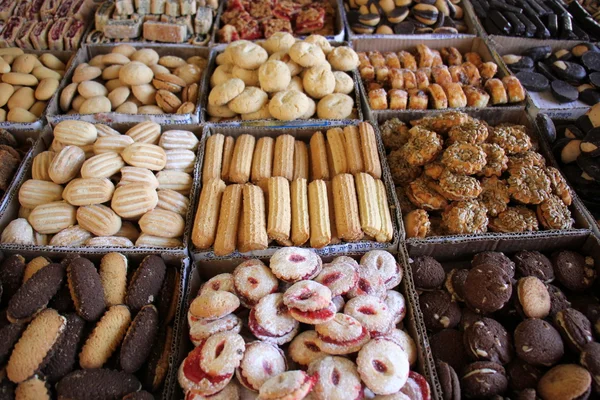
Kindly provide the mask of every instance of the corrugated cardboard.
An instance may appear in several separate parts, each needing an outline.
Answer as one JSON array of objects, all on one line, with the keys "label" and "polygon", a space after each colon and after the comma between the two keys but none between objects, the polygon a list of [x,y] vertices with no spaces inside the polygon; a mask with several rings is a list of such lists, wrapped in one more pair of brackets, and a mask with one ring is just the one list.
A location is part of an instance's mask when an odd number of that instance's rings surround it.
[{"label": "corrugated cardboard", "polygon": [[[330,245],[316,251],[319,255],[324,256],[332,253],[364,251],[375,249],[384,249],[393,253],[397,252],[399,241],[404,238],[403,224],[399,224],[399,208],[390,173],[380,136],[376,129],[376,136],[378,140],[379,154],[382,166],[382,179],[386,187],[389,205],[392,213],[392,223],[394,227],[394,237],[390,243],[379,243],[371,241],[362,241],[351,243],[342,243],[338,245]],[[284,129],[268,127],[233,127],[206,125],[201,144],[203,153],[206,140],[210,135],[218,133],[228,136],[238,137],[243,134],[249,134],[256,137],[269,136],[274,137],[284,134],[289,134],[298,139],[308,142],[313,133],[319,130],[319,128],[309,127],[300,127],[289,129]],[[229,255],[221,257],[215,256],[212,248],[208,251],[197,249],[190,243],[190,250],[195,261],[208,259],[226,261],[233,257],[237,258],[248,257],[261,257],[268,256],[281,247],[274,245],[263,251],[255,251],[243,254],[236,251]],[[204,155],[200,155],[198,162],[197,174],[194,179],[198,187],[198,191],[193,208],[196,213],[201,189],[201,175]]]}]

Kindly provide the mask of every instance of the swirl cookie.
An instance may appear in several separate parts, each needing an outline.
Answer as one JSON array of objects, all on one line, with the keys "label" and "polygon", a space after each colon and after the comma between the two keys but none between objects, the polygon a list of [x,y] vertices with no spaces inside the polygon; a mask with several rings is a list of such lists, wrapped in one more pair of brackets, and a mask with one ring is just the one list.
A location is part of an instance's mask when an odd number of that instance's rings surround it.
[{"label": "swirl cookie", "polygon": [[140,369],[148,357],[152,349],[159,326],[159,319],[158,312],[155,306],[151,305],[145,305],[137,314],[131,323],[123,340],[120,352],[120,365],[125,372],[133,373]]},{"label": "swirl cookie", "polygon": [[360,265],[369,268],[376,268],[380,273],[384,282],[386,289],[392,289],[401,283],[403,276],[403,270],[392,254],[386,251],[378,250],[373,250],[364,254],[361,258]]},{"label": "swirl cookie", "polygon": [[332,319],[335,313],[335,306],[332,302],[332,293],[326,286],[314,281],[301,281],[294,284],[285,291],[283,298],[283,302],[288,308],[291,316],[299,322],[316,325]]},{"label": "swirl cookie", "polygon": [[56,382],[74,369],[77,359],[77,353],[82,337],[85,325],[85,321],[75,313],[70,313],[65,315],[66,323],[66,328],[56,344],[54,353],[47,364],[42,371],[47,381],[52,383]]},{"label": "swirl cookie", "polygon": [[117,305],[109,308],[97,324],[85,343],[79,356],[81,367],[86,369],[93,368],[101,368],[117,349],[126,333],[131,321],[131,315],[129,309],[123,305]]},{"label": "swirl cookie", "polygon": [[368,330],[364,327],[354,318],[345,314],[337,313],[334,318],[326,323],[315,326],[315,330],[319,339],[317,343],[320,349],[326,353],[336,355],[350,354],[359,350],[365,343],[369,341],[370,337]]},{"label": "swirl cookie", "polygon": [[329,264],[325,264],[323,269],[319,275],[315,279],[315,281],[329,288],[331,292],[332,296],[342,296],[347,294],[350,290],[356,286],[359,276],[357,269],[353,264],[343,261],[339,261],[337,262],[333,262]]},{"label": "swirl cookie", "polygon": [[151,255],[144,258],[132,277],[128,287],[125,302],[132,312],[137,312],[145,305],[153,303],[160,291],[166,272],[166,266],[161,257],[155,255]]},{"label": "swirl cookie", "polygon": [[252,391],[257,392],[267,380],[287,370],[287,363],[283,351],[275,345],[265,342],[258,341],[247,343],[244,356],[236,370],[236,376],[241,384],[248,389]]},{"label": "swirl cookie", "polygon": [[235,289],[235,293],[239,296],[241,302],[245,307],[250,308],[254,307],[263,297],[269,294],[274,293],[278,290],[278,281],[269,268],[264,265],[260,260],[247,260],[237,266],[233,272],[233,285]]},{"label": "swirl cookie", "polygon": [[293,283],[302,280],[312,279],[320,273],[322,268],[322,263],[321,259],[313,250],[294,247],[278,249],[272,256],[270,260],[270,267],[276,277],[283,281]]},{"label": "swirl cookie", "polygon": [[68,282],[71,295],[77,312],[81,317],[87,321],[94,321],[98,320],[105,310],[106,305],[104,297],[104,292],[101,279],[93,263],[87,259],[81,257],[72,261],[69,265],[67,270],[68,274]]},{"label": "swirl cookie", "polygon": [[279,293],[273,293],[262,298],[250,312],[248,319],[248,326],[250,330],[258,339],[279,345],[289,342],[297,334],[299,327],[299,322],[293,318],[284,303],[283,294]]},{"label": "swirl cookie", "polygon": [[308,374],[317,378],[312,392],[316,398],[332,400],[355,399],[361,398],[363,393],[362,383],[355,364],[346,358],[333,356],[327,356],[311,363],[307,371]]},{"label": "swirl cookie", "polygon": [[138,392],[141,388],[141,383],[135,376],[125,372],[106,369],[90,369],[86,370],[77,370],[64,377],[56,386],[56,391],[59,399],[78,399],[101,400],[110,398],[115,399],[120,399],[131,393]]},{"label": "swirl cookie", "polygon": [[259,392],[258,400],[299,400],[305,398],[306,396],[312,389],[316,380],[316,377],[312,377],[303,371],[287,371],[276,376],[270,379],[263,384]]}]

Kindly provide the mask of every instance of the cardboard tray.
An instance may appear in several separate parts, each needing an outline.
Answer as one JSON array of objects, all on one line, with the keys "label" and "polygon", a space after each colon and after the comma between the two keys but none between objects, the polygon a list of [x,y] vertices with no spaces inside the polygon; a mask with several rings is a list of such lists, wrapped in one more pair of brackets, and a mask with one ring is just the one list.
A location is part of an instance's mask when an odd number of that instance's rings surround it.
[{"label": "cardboard tray", "polygon": [[[55,95],[52,99],[46,111],[48,122],[53,126],[62,120],[73,119],[96,123],[142,122],[149,120],[156,122],[162,125],[182,124],[199,123],[200,95],[194,113],[184,114],[127,114],[114,112],[90,114],[65,114],[60,108],[59,103],[60,95],[65,87],[71,83],[75,68],[80,64],[88,61],[95,56],[108,53],[120,43],[111,44],[85,45],[75,55],[69,68]],[[191,45],[181,45],[171,44],[167,45],[154,43],[130,43],[136,48],[140,49],[147,48],[154,49],[160,56],[169,55],[178,56],[184,59],[194,56],[201,56],[209,60],[210,50],[206,47],[202,47]],[[204,91],[203,82],[208,70],[205,69],[199,82],[199,94]]]},{"label": "cardboard tray", "polygon": [[[403,321],[404,327],[408,332],[415,342],[418,352],[418,358],[415,369],[424,376],[430,384],[432,392],[432,399],[441,398],[441,391],[435,370],[430,348],[425,336],[425,327],[420,309],[414,304],[418,297],[415,290],[411,270],[404,267],[404,277],[398,289],[405,297],[407,313]],[[189,272],[188,283],[182,303],[184,308],[180,314],[181,319],[178,330],[181,335],[179,339],[179,353],[178,366],[183,361],[189,352],[194,348],[188,336],[189,328],[187,322],[187,309],[197,294],[203,282],[220,273],[232,272],[237,265],[246,260],[246,258],[233,257],[226,260],[199,260],[193,263]],[[323,263],[328,262],[337,256],[344,255],[359,259],[366,251],[341,252],[333,252],[323,258]],[[183,399],[183,393],[176,379],[172,385],[174,388],[174,399]],[[398,262],[404,266],[408,266],[408,259],[404,248],[398,255]],[[268,263],[269,257],[261,256],[260,259]]]},{"label": "cardboard tray", "polygon": [[[329,0],[336,10],[335,14],[334,29],[335,34],[326,36],[327,40],[337,42],[342,42],[345,38],[345,18],[343,14],[343,4],[340,8],[340,0]],[[209,46],[221,50],[226,47],[229,43],[222,43],[218,41],[218,32],[222,25],[221,18],[227,7],[227,0],[219,1],[219,7],[215,18],[213,24],[212,32],[210,38]],[[310,35],[294,36],[301,40]],[[257,40],[252,40],[252,42],[257,42],[265,39],[259,39]]]},{"label": "cardboard tray", "polygon": [[[47,125],[44,132],[31,151],[32,155],[20,174],[17,181],[13,183],[4,205],[0,206],[0,231],[4,229],[10,222],[17,218],[20,205],[18,198],[18,194],[21,186],[26,180],[31,179],[31,170],[33,159],[36,155],[48,149],[52,143],[53,137],[52,129]],[[119,247],[118,251],[125,254],[144,252],[145,253],[178,254],[186,252],[191,232],[191,227],[193,222],[195,198],[199,187],[194,179],[189,197],[190,205],[185,219],[185,228],[182,240],[183,246],[175,248],[151,247]],[[108,252],[106,247],[93,247],[83,246],[79,247],[22,245],[5,243],[0,243],[0,250],[39,251],[51,252],[55,251],[74,252],[92,254],[100,254]],[[161,125],[161,133],[170,130],[188,130],[192,132],[201,140],[202,134],[202,129],[199,125],[177,124]],[[109,124],[109,126],[123,133],[131,127],[137,124],[133,122]],[[202,157],[201,152],[203,148],[199,144],[196,154],[196,163],[191,177],[195,177],[201,165],[199,161]]]},{"label": "cardboard tray", "polygon": [[[363,106],[360,84],[360,76],[357,70],[352,70],[351,75],[354,82],[354,92],[349,95],[353,97],[357,115],[357,119],[333,120],[328,120],[316,118],[306,119],[300,119],[289,121],[282,121],[274,119],[260,120],[249,120],[245,121],[241,120],[235,121],[226,120],[223,122],[207,122],[213,124],[233,126],[270,126],[285,127],[308,126],[332,126],[347,125],[352,123],[352,121],[366,119],[365,112]],[[211,52],[207,69],[209,72],[204,76],[203,83],[203,91],[199,99],[201,104],[200,117],[202,122],[209,121],[211,117],[207,113],[208,97],[211,90],[210,79],[214,71],[217,67],[216,60],[217,55],[224,51],[224,47],[220,47]],[[330,42],[333,47],[348,45],[348,43],[342,42]],[[314,102],[318,105],[318,100]]]},{"label": "cardboard tray", "polygon": [[[334,245],[330,245],[315,250],[321,257],[333,253],[365,251],[376,249],[386,250],[396,254],[398,250],[398,244],[404,237],[404,230],[400,218],[399,207],[384,151],[383,144],[376,126],[374,126],[378,143],[378,149],[382,167],[382,179],[386,188],[394,230],[394,235],[391,243],[381,243],[369,241],[349,242]],[[320,129],[316,127],[299,127],[288,129],[257,127],[231,127],[208,125],[204,128],[201,144],[201,153],[198,157],[195,179],[197,193],[193,205],[190,203],[190,208],[196,211],[202,188],[202,182],[201,178],[204,154],[204,148],[206,141],[212,134],[219,133],[236,138],[243,134],[249,134],[255,137],[269,136],[274,137],[284,134],[289,134],[298,139],[308,142],[313,133]],[[195,262],[206,259],[226,261],[231,258],[254,257],[265,257],[271,255],[282,246],[272,245],[265,250],[241,253],[237,250],[226,256],[215,256],[212,249],[206,250],[196,249],[191,242],[189,249]],[[358,125],[357,121],[352,125]]]},{"label": "cardboard tray", "polygon": [[[549,237],[559,241],[568,236],[576,236],[589,233],[593,219],[574,191],[571,189],[573,200],[570,210],[575,221],[575,228],[570,230],[542,230],[534,232],[513,233],[509,234],[495,233],[472,234],[441,236],[435,236],[424,238],[408,238],[406,243],[422,246],[438,242],[469,243],[490,238],[497,240],[514,237],[527,238],[540,238]],[[503,122],[522,124],[528,128],[533,143],[538,145],[538,152],[544,156],[548,165],[558,168],[558,165],[547,142],[543,139],[539,128],[530,115],[523,110],[505,109],[500,110],[496,109],[483,109],[479,111],[469,110],[465,112],[472,117],[484,120],[493,126]],[[405,123],[423,117],[422,113],[414,112],[410,113],[404,112],[394,112],[396,113],[379,114],[375,121],[380,125],[392,118],[398,118]]]},{"label": "cardboard tray", "polygon": [[[494,56],[494,51],[483,38],[475,37],[456,37],[434,38],[413,38],[409,36],[397,37],[396,36],[383,39],[375,38],[368,38],[352,41],[352,47],[358,52],[363,52],[376,51],[385,52],[390,51],[397,52],[401,50],[413,52],[417,44],[423,44],[429,46],[430,48],[439,50],[445,47],[455,47],[463,54],[467,52],[475,52],[479,54],[484,62],[491,61],[497,62]],[[377,118],[381,115],[390,117],[399,113],[416,113],[423,116],[450,111],[466,111],[491,110],[494,114],[500,110],[523,110],[525,106],[525,102],[511,104],[500,106],[492,106],[481,109],[470,107],[440,110],[431,109],[423,110],[372,110],[368,101],[368,93],[362,79],[360,79],[360,86],[362,95],[363,107],[369,119]],[[501,78],[508,75],[502,68],[498,68],[497,78]]]},{"label": "cardboard tray", "polygon": [[[187,314],[187,305],[184,307],[183,301],[186,293],[187,285],[187,279],[190,269],[190,259],[183,253],[175,255],[154,254],[162,257],[168,268],[178,268],[180,273],[181,278],[177,284],[177,292],[178,292],[176,312],[172,323],[173,327],[173,340],[170,346],[171,350],[168,360],[168,370],[161,390],[155,394],[157,399],[168,400],[173,399],[173,390],[172,383],[177,381],[177,375],[179,347],[178,338],[183,334],[179,331],[182,329],[180,322]],[[39,252],[35,250],[18,249],[0,250],[0,260],[14,254],[20,254],[28,260],[41,256],[59,260],[69,255],[79,254],[91,260],[97,266],[101,260],[102,256],[110,252],[122,252],[118,249],[104,249],[103,253],[87,254],[83,254],[78,251],[66,251],[56,250]],[[136,252],[127,254],[129,266],[133,263],[137,267],[144,257],[153,254],[152,252]],[[87,328],[91,327],[95,323],[86,323]],[[187,334],[187,330],[183,333]]]}]

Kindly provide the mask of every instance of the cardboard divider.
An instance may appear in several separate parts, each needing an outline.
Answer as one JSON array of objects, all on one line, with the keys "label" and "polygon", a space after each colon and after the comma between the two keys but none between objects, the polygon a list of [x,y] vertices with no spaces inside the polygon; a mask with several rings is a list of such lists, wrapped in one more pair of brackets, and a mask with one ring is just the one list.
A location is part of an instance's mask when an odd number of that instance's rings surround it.
[{"label": "cardboard divider", "polygon": [[[205,90],[203,86],[208,69],[205,68],[198,83],[199,93],[194,112],[186,114],[127,114],[114,112],[90,114],[67,114],[61,110],[59,105],[60,95],[65,87],[70,84],[76,67],[81,64],[87,62],[97,55],[110,53],[119,43],[108,44],[84,45],[75,55],[55,95],[51,100],[46,110],[48,122],[53,126],[63,120],[73,119],[96,123],[142,122],[149,120],[156,122],[162,125],[183,124],[200,123],[200,95]],[[186,59],[192,56],[200,56],[209,59],[210,53],[210,48],[190,45],[165,44],[137,42],[128,44],[138,49],[153,49],[161,56],[176,56]]]},{"label": "cardboard divider", "polygon": [[[397,253],[399,241],[404,239],[404,230],[400,219],[399,206],[380,135],[375,125],[374,127],[378,144],[378,150],[382,168],[382,179],[386,188],[388,202],[392,216],[392,222],[394,233],[392,241],[388,243],[380,243],[372,241],[344,242],[340,244],[330,245],[315,250],[321,257],[332,253],[365,251],[377,249],[386,250],[393,253]],[[190,205],[195,215],[202,188],[201,177],[204,155],[205,143],[209,136],[218,133],[236,138],[243,134],[249,134],[257,138],[265,136],[276,137],[283,134],[289,134],[300,140],[308,142],[313,133],[320,131],[319,127],[299,127],[288,129],[284,129],[269,127],[234,127],[206,125],[201,142],[201,153],[198,157],[194,180],[197,184],[197,192],[194,203]],[[206,250],[196,249],[191,242],[189,249],[194,261],[210,259],[215,263],[227,263],[230,258],[257,257],[263,257],[271,255],[282,246],[270,245],[266,250],[241,253],[236,249],[233,253],[225,256],[216,256],[212,249]],[[357,121],[349,125],[358,125]]]},{"label": "cardboard divider", "polygon": [[[0,232],[12,221],[17,218],[20,206],[18,194],[22,184],[27,180],[31,178],[33,158],[40,153],[49,149],[53,139],[53,133],[50,126],[46,126],[43,134],[34,146],[29,160],[19,175],[18,181],[13,183],[4,204],[0,205]],[[198,192],[198,183],[194,178],[189,196],[190,203],[187,214],[184,218],[185,222],[184,234],[182,238],[182,247],[173,248],[155,247],[118,247],[118,251],[125,254],[143,252],[176,255],[186,252],[191,232],[195,210],[192,206],[195,202],[195,198]],[[66,253],[75,251],[79,253],[92,254],[102,254],[107,252],[107,247],[96,247],[82,246],[78,247],[60,246],[43,246],[0,243],[0,250],[23,251],[38,251]],[[172,130],[189,130],[197,137],[201,141],[203,128],[196,124],[172,124],[170,125],[161,125],[161,132]],[[107,125],[123,134],[138,122],[122,122]],[[194,170],[191,174],[193,179],[201,167],[201,163],[203,147],[199,144],[196,154],[196,159]]]},{"label": "cardboard divider", "polygon": [[[475,52],[479,54],[484,62],[491,61],[498,63],[494,54],[495,52],[484,39],[477,37],[457,37],[435,38],[412,38],[408,36],[400,37],[393,36],[388,38],[366,38],[352,41],[352,47],[358,52],[380,51],[381,52],[397,52],[403,50],[414,53],[417,44],[424,44],[432,49],[439,50],[445,47],[455,47],[463,54],[467,52]],[[368,94],[364,82],[360,78],[360,85],[362,96],[363,108],[370,119],[377,118],[382,115],[388,118],[399,113],[412,113],[423,116],[429,115],[432,113],[438,113],[450,111],[462,111],[466,112],[470,111],[489,110],[494,113],[507,110],[523,110],[526,102],[481,108],[468,107],[439,110],[432,109],[422,110],[372,110],[368,101]],[[497,78],[501,78],[510,74],[503,69],[498,68]]]}]

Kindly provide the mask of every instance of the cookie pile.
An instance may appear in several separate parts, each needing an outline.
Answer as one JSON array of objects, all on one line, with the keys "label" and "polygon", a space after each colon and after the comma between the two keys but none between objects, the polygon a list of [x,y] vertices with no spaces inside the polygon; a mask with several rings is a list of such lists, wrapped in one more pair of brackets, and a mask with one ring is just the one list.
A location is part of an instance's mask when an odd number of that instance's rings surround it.
[{"label": "cookie pile", "polygon": [[31,178],[22,184],[17,195],[21,207],[17,218],[7,226],[2,234],[2,242],[31,245],[70,246],[134,246],[147,247],[181,247],[193,178],[192,173],[195,165],[198,140],[192,132],[180,130],[161,131],[160,125],[150,121],[139,123],[122,134],[105,125],[66,119],[55,126],[51,148],[39,154],[33,160]]},{"label": "cookie pile", "polygon": [[348,23],[355,34],[399,34],[403,35],[416,34],[452,34],[467,33],[468,27],[463,20],[464,12],[459,0],[424,1],[401,0],[381,0],[377,1],[361,0],[345,0]]},{"label": "cookie pile", "polygon": [[579,99],[590,106],[600,102],[600,50],[593,43],[582,43],[568,50],[562,49],[552,53],[551,46],[541,46],[533,47],[525,51],[520,55],[509,54],[502,56],[503,60],[516,76],[527,90],[534,92],[542,92],[550,89],[555,100],[560,103],[567,103]]},{"label": "cookie pile", "polygon": [[25,144],[20,144],[14,136],[8,131],[4,129],[0,129],[0,195],[3,195],[7,191],[20,164],[24,156],[32,144],[33,144],[31,140],[27,140]]},{"label": "cookie pile", "polygon": [[291,120],[311,118],[316,113],[319,119],[346,119],[357,118],[354,100],[350,95],[354,90],[354,82],[350,74],[358,65],[358,58],[354,50],[346,46],[332,47],[324,36],[312,35],[302,41],[297,41],[290,33],[277,33],[259,44],[241,40],[231,44],[215,58],[218,66],[213,73],[210,80],[212,88],[208,97],[207,111],[214,121],[227,120],[247,120],[266,119]]},{"label": "cookie pile", "polygon": [[462,234],[475,234],[490,231],[503,233],[533,231],[540,229],[571,229],[574,223],[569,208],[572,201],[570,190],[564,178],[556,168],[547,166],[544,157],[536,151],[525,126],[505,123],[492,127],[461,112],[449,112],[411,122],[411,128],[397,119],[386,121],[382,128],[382,137],[388,152],[388,161],[403,213],[407,237],[419,237]]},{"label": "cookie pile", "polygon": [[228,43],[238,40],[253,40],[267,38],[278,32],[290,33],[298,36],[316,34],[327,36],[334,34],[334,28],[336,9],[336,3],[328,0],[306,0],[301,2],[289,1],[274,2],[270,0],[243,1],[239,0],[227,0],[221,19],[222,26],[217,33],[217,40],[222,43]]},{"label": "cookie pile", "polygon": [[364,122],[357,126],[329,129],[325,135],[319,131],[312,135],[309,145],[287,134],[271,137],[257,138],[245,133],[236,139],[218,134],[211,135],[206,143],[202,176],[203,184],[192,232],[192,242],[197,249],[213,248],[215,255],[227,255],[237,249],[241,252],[267,249],[271,240],[282,246],[300,246],[310,241],[310,247],[319,248],[344,241],[353,242],[368,238],[383,243],[390,242],[393,237],[393,228],[385,185],[381,179],[382,174],[375,135],[371,124]]},{"label": "cookie pile", "polygon": [[416,287],[421,293],[419,300],[425,324],[430,335],[429,340],[445,398],[494,398],[498,395],[518,399],[529,399],[588,398],[591,392],[599,394],[600,352],[600,304],[597,297],[597,273],[593,258],[571,250],[562,250],[548,256],[536,251],[519,251],[510,258],[499,252],[485,252],[477,254],[470,263],[446,268],[430,256],[414,257],[411,266]]},{"label": "cookie pile", "polygon": [[360,74],[366,90],[369,104],[372,110],[412,110],[439,109],[473,107],[477,108],[521,102],[525,100],[526,93],[518,79],[513,76],[506,76],[501,79],[495,77],[497,73],[497,66],[493,61],[483,62],[479,53],[469,52],[462,55],[459,50],[453,47],[444,48],[439,51],[431,49],[427,45],[419,44],[416,48],[414,54],[407,51],[381,53],[377,51],[358,53]]},{"label": "cookie pile", "polygon": [[2,48],[0,52],[0,76],[1,80],[0,87],[0,122],[20,122],[24,123],[37,121],[45,110],[48,102],[56,92],[66,68],[65,64],[55,56],[49,53],[39,55],[31,54],[26,54],[19,48]]},{"label": "cookie pile", "polygon": [[[195,347],[181,364],[178,375],[180,385],[189,397],[216,395],[231,399],[238,398],[239,385],[252,392],[258,392],[258,399],[284,398],[285,394],[295,393],[294,399],[303,399],[309,392],[315,399],[346,398],[360,398],[364,390],[379,395],[410,394],[423,399],[429,398],[429,385],[423,377],[409,368],[417,361],[417,350],[413,339],[400,327],[407,311],[403,295],[394,289],[403,279],[403,268],[389,252],[377,250],[364,254],[358,264],[352,257],[342,256],[325,265],[313,250],[300,248],[284,248],[273,253],[268,266],[256,258],[240,263],[233,272],[217,275],[205,283],[191,303],[188,311],[189,335]],[[247,326],[250,335],[245,338],[240,335],[241,328]],[[357,354],[356,358],[343,355]],[[215,353],[217,347],[224,350]]]},{"label": "cookie pile", "polygon": [[138,49],[130,45],[122,44],[114,47],[110,53],[96,56],[87,63],[79,64],[75,69],[70,84],[63,89],[60,96],[60,109],[68,114],[90,114],[112,112],[131,114],[186,114],[194,112],[198,98],[199,83],[207,61],[204,57],[194,56],[185,60],[177,56],[161,56],[153,49]]},{"label": "cookie pile", "polygon": [[0,351],[0,365],[5,366],[6,377],[0,381],[0,392],[15,398],[51,399],[54,390],[58,398],[84,399],[92,392],[96,398],[121,398],[129,393],[145,390],[156,393],[161,387],[169,368],[168,361],[172,339],[172,327],[179,295],[179,274],[176,267],[167,267],[160,256],[146,256],[128,278],[128,259],[120,253],[109,253],[102,257],[98,268],[89,260],[74,254],[57,263],[41,256],[28,261],[18,254],[7,257],[0,266],[0,281],[3,288],[0,333],[3,342]]}]

